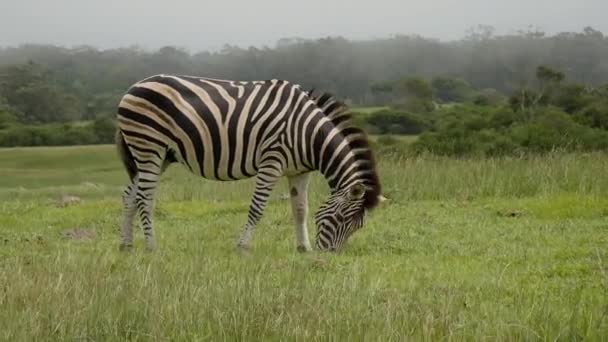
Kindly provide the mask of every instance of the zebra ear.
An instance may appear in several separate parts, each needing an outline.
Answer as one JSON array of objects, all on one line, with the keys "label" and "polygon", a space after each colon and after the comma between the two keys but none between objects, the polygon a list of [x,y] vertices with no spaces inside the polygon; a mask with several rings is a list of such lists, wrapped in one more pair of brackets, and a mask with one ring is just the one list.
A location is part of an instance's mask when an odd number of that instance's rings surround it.
[{"label": "zebra ear", "polygon": [[360,184],[354,184],[349,190],[349,199],[354,200],[358,200],[362,198],[365,194],[366,189],[364,185]]},{"label": "zebra ear", "polygon": [[378,195],[378,198],[377,196],[379,203],[382,203],[388,200],[387,198],[382,195]]}]

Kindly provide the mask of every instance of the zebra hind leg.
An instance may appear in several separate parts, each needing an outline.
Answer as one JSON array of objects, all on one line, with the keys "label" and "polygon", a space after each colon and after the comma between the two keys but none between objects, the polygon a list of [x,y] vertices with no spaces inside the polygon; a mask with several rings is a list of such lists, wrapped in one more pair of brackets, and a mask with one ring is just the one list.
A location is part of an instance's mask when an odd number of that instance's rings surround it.
[{"label": "zebra hind leg", "polygon": [[138,171],[136,178],[137,180],[135,188],[135,202],[144,236],[146,250],[152,251],[156,248],[156,244],[154,230],[153,214],[154,206],[154,197],[159,181],[160,177],[163,172],[172,161],[167,159],[153,158],[149,157],[145,160],[137,160]]},{"label": "zebra hind leg", "polygon": [[134,181],[129,184],[123,193],[122,197],[123,199],[123,215],[121,229],[121,239],[119,249],[122,251],[130,250],[133,246],[133,223],[134,217],[136,213],[136,203],[135,199],[136,187],[137,180],[135,177]]},{"label": "zebra hind leg", "polygon": [[280,168],[272,165],[259,170],[256,180],[255,188],[249,209],[248,215],[248,219],[240,236],[238,243],[238,247],[242,250],[250,250],[253,233],[258,222],[262,216],[268,200],[268,198],[281,175]]},{"label": "zebra hind leg", "polygon": [[291,199],[292,214],[294,219],[297,250],[299,252],[306,252],[311,251],[311,246],[309,240],[307,225],[308,205],[308,196],[307,191],[309,180],[309,173],[305,173],[299,175],[288,177],[290,195]]},{"label": "zebra hind leg", "polygon": [[152,171],[149,169],[144,172],[140,170],[135,199],[137,208],[144,236],[146,250],[151,251],[155,249],[156,245],[155,239],[153,218],[154,200],[154,195],[157,187],[161,169],[159,167],[156,171]]}]

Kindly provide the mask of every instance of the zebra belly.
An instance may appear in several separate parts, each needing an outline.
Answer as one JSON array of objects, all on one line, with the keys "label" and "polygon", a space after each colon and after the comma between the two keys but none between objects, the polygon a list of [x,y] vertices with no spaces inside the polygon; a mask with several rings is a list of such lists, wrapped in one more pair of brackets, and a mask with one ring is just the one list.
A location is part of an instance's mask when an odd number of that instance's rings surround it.
[{"label": "zebra belly", "polygon": [[211,172],[204,173],[204,169],[209,171],[209,168],[205,168],[205,165],[191,165],[185,162],[184,157],[173,148],[169,148],[168,155],[170,154],[174,157],[172,161],[180,164],[190,171],[192,173],[205,179],[217,181],[232,181],[248,179],[257,176],[257,166],[253,166],[253,172],[247,174],[243,173],[240,167],[236,168],[229,168],[233,171],[228,173],[229,167],[226,165],[220,165],[211,169]]}]

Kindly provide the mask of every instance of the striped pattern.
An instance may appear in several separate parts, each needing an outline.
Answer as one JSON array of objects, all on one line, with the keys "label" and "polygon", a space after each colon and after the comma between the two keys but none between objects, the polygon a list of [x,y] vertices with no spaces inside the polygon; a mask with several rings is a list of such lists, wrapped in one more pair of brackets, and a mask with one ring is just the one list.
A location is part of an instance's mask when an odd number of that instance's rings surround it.
[{"label": "striped pattern", "polygon": [[[290,186],[298,249],[310,250],[306,226],[308,174],[318,169],[325,176],[332,190],[329,201],[323,207],[324,216],[318,220],[317,245],[323,249],[332,249],[341,243],[337,231],[346,225],[357,226],[350,219],[351,215],[344,216],[344,203],[359,215],[377,205],[380,187],[371,153],[364,133],[350,126],[344,105],[326,93],[316,98],[298,86],[282,80],[240,82],[188,76],[156,75],[143,80],[132,86],[121,100],[118,109],[117,147],[131,180],[123,195],[124,208],[120,248],[130,248],[133,243],[132,222],[139,214],[148,250],[155,247],[152,216],[154,196],[160,176],[169,164],[177,162],[184,165],[191,172],[207,179],[227,181],[256,177],[256,183],[246,223],[238,243],[243,248],[249,247],[256,224],[262,216],[269,196],[280,177],[287,176]],[[346,194],[347,201],[335,204],[337,194]],[[363,193],[361,198],[352,199],[353,188]],[[327,224],[325,217],[330,217],[333,224]]]}]

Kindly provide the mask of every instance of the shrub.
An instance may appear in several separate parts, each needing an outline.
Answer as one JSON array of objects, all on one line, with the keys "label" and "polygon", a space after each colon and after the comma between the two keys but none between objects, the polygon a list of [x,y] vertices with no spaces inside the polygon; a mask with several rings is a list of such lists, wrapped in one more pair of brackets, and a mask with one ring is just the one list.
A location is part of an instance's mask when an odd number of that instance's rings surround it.
[{"label": "shrub", "polygon": [[490,126],[497,129],[504,128],[508,128],[526,121],[526,115],[520,111],[514,111],[510,108],[501,108],[493,113],[489,121]]},{"label": "shrub", "polygon": [[480,106],[498,106],[504,104],[506,100],[505,96],[496,90],[491,88],[486,88],[488,89],[483,89],[479,91],[473,95],[473,104]]},{"label": "shrub", "polygon": [[577,150],[593,150],[604,149],[608,147],[608,132],[579,124],[572,116],[558,108],[552,107],[542,107],[532,111],[514,111],[507,107],[496,110],[483,114],[483,108],[470,108],[470,106],[458,106],[443,113],[438,119],[435,132],[426,132],[422,134],[412,147],[416,153],[429,152],[440,155],[461,156],[496,156],[507,155],[523,152],[531,152],[542,153],[556,149],[572,151]]},{"label": "shrub", "polygon": [[366,123],[377,128],[379,134],[408,134],[413,135],[418,134],[428,129],[430,125],[429,123],[418,116],[402,111],[386,110],[382,110],[368,115],[366,119]]},{"label": "shrub", "polygon": [[531,151],[541,152],[548,151],[556,148],[567,149],[572,149],[580,144],[580,136],[584,132],[585,128],[576,123],[568,114],[556,109],[549,109],[539,110],[535,115],[533,120],[512,129],[511,134],[512,139],[519,145]]},{"label": "shrub", "polygon": [[109,117],[102,117],[96,119],[93,123],[92,129],[96,137],[98,143],[112,143],[114,140],[114,135],[116,131],[116,126],[113,120]]},{"label": "shrub", "polygon": [[442,102],[464,102],[470,98],[473,92],[471,85],[464,80],[458,78],[442,77],[437,77],[432,80],[431,84],[435,98]]},{"label": "shrub", "polygon": [[5,147],[28,146],[49,146],[72,145],[84,145],[104,143],[113,143],[114,125],[110,119],[102,119],[93,123],[79,124],[57,124],[35,125],[14,125],[0,131],[0,146]]},{"label": "shrub", "polygon": [[562,109],[566,112],[572,114],[580,110],[591,103],[593,99],[586,91],[584,86],[576,84],[561,85],[551,96],[551,104],[552,104]]},{"label": "shrub", "polygon": [[580,124],[594,128],[608,129],[608,101],[602,100],[604,101],[593,103],[589,105],[574,115],[575,120]]}]

